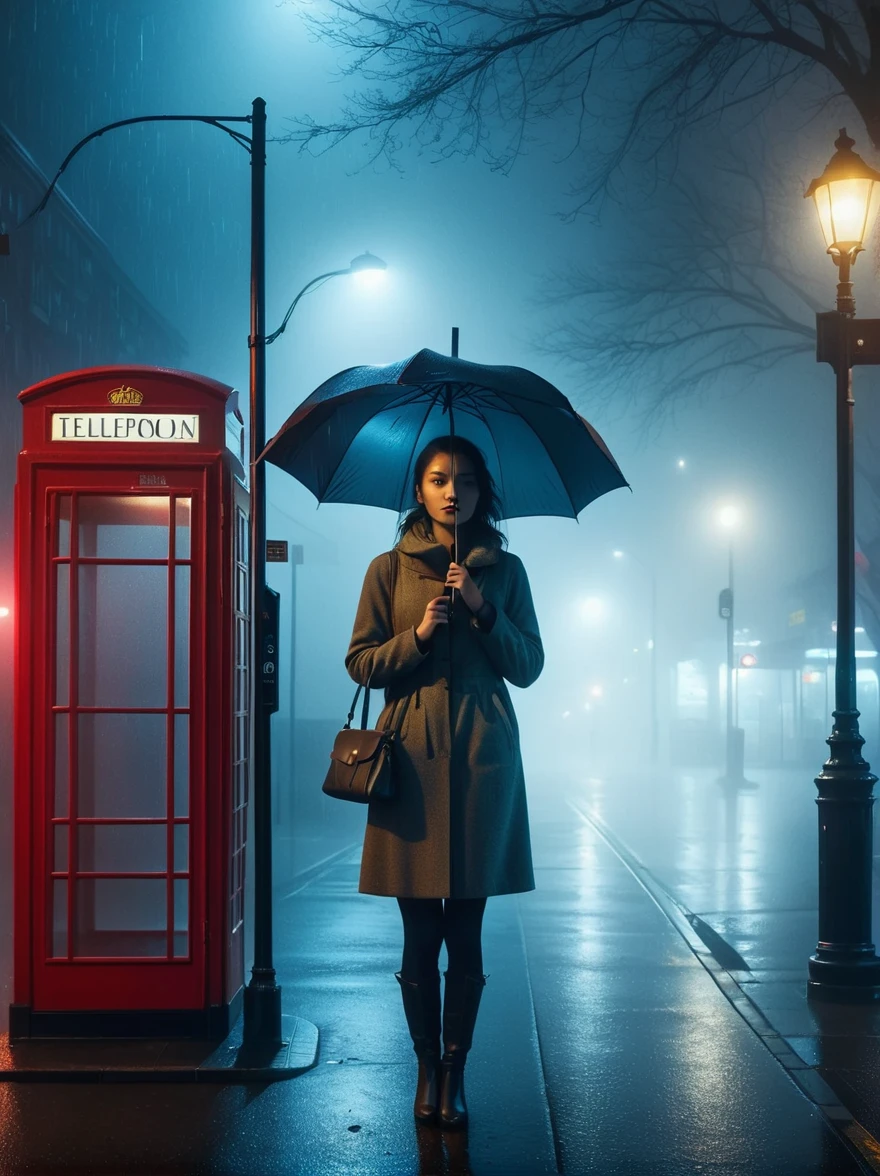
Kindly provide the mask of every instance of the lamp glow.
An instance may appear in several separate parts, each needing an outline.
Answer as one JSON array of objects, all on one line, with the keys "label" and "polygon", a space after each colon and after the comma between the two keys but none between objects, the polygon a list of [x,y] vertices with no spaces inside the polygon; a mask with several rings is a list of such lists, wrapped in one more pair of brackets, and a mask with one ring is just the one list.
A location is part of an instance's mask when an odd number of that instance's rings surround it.
[{"label": "lamp glow", "polygon": [[383,282],[387,264],[381,259],[367,251],[352,260],[350,264],[350,271],[355,277],[359,285],[370,288],[377,286]]},{"label": "lamp glow", "polygon": [[735,506],[731,505],[727,505],[719,509],[717,516],[717,520],[720,526],[726,529],[732,529],[737,527],[740,521],[740,510]]},{"label": "lamp glow", "polygon": [[812,181],[805,195],[814,199],[827,250],[835,259],[847,255],[854,261],[856,254],[862,250],[880,210],[880,172],[872,168],[852,149],[854,141],[847,136],[845,129],[841,129],[839,138],[834,142],[837,150],[820,177]]},{"label": "lamp glow", "polygon": [[582,617],[589,622],[597,622],[603,618],[605,611],[605,607],[604,603],[601,599],[593,597],[585,599],[582,603],[581,608]]}]

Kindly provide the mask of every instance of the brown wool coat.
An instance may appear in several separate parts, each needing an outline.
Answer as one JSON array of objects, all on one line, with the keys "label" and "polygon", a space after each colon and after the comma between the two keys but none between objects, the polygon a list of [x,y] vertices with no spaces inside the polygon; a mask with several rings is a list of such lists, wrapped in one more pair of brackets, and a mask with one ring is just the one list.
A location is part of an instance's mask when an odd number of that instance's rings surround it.
[{"label": "brown wool coat", "polygon": [[534,890],[526,795],[517,723],[505,679],[521,688],[534,683],[543,668],[544,653],[526,574],[520,559],[497,546],[473,546],[462,562],[498,615],[490,631],[483,631],[458,595],[452,623],[438,626],[425,654],[420,653],[414,637],[429,600],[443,593],[450,555],[420,523],[399,542],[393,625],[390,606],[391,554],[376,556],[367,569],[345,665],[355,682],[385,690],[386,704],[373,727],[393,726],[406,706],[394,756],[398,795],[393,801],[369,804],[359,886],[359,892],[398,897],[481,897]]}]

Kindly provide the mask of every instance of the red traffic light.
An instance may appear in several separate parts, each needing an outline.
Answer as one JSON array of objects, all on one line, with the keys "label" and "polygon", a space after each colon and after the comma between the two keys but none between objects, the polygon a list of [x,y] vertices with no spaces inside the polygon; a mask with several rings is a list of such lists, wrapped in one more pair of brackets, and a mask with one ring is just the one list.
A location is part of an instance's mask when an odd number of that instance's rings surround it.
[{"label": "red traffic light", "polygon": [[740,657],[740,666],[744,668],[751,668],[756,666],[758,660],[756,655],[752,653],[746,653]]}]

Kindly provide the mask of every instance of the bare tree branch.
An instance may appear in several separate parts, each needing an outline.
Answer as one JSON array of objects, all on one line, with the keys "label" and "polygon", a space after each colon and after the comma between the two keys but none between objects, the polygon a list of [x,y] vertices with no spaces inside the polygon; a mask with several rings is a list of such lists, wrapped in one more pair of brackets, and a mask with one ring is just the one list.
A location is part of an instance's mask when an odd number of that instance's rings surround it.
[{"label": "bare tree branch", "polygon": [[788,192],[772,162],[758,153],[740,158],[730,154],[723,167],[680,176],[655,210],[643,214],[635,236],[628,235],[626,251],[616,248],[555,275],[547,284],[540,305],[556,314],[556,325],[535,341],[536,349],[566,362],[582,376],[591,396],[641,414],[643,423],[653,427],[676,404],[703,395],[721,381],[728,392],[781,364],[815,350],[815,313],[824,306],[814,275],[804,271],[788,218],[778,210]]},{"label": "bare tree branch", "polygon": [[[509,170],[523,145],[527,129],[538,122],[569,117],[574,151],[590,136],[586,190],[591,198],[603,189],[637,143],[645,149],[672,144],[697,122],[718,118],[733,105],[764,101],[812,71],[835,83],[855,106],[874,145],[880,149],[880,21],[876,0],[536,0],[475,3],[470,0],[390,0],[376,7],[351,0],[333,0],[330,16],[305,16],[317,37],[349,52],[342,75],[361,79],[368,86],[350,95],[338,120],[328,123],[300,119],[285,138],[306,147],[325,148],[361,131],[372,143],[372,158],[391,157],[402,144],[405,127],[420,146],[444,157],[482,151],[495,169]],[[614,92],[616,113],[609,124],[607,98]]]}]

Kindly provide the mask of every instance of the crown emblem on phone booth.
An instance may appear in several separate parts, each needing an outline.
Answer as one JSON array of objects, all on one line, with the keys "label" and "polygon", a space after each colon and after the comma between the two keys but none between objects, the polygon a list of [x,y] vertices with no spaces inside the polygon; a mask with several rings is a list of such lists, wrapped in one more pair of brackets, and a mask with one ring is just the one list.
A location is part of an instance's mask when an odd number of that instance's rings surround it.
[{"label": "crown emblem on phone booth", "polygon": [[143,400],[143,394],[139,391],[129,386],[124,385],[108,392],[108,400],[112,405],[133,406],[139,406]]}]

